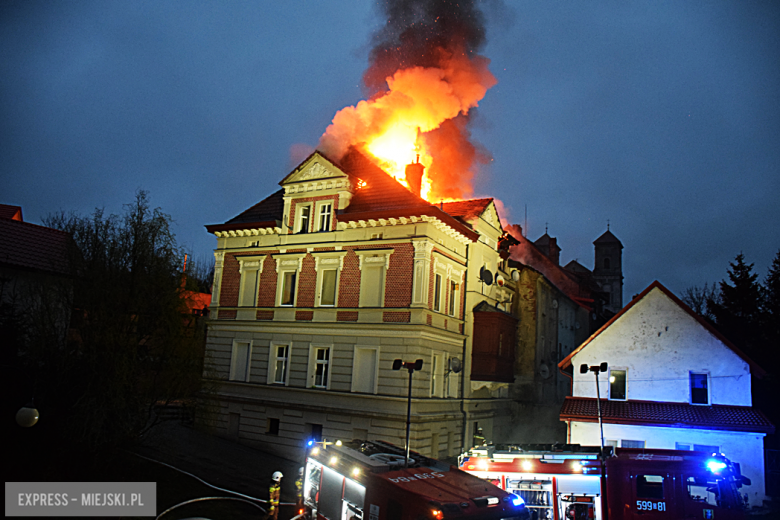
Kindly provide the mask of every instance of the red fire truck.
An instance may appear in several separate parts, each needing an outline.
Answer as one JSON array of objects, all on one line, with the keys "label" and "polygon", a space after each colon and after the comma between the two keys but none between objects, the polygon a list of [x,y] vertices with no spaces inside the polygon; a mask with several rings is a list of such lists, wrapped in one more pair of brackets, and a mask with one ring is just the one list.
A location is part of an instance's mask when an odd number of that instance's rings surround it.
[{"label": "red fire truck", "polygon": [[304,503],[313,520],[504,520],[526,520],[531,516],[520,496],[505,491],[485,481],[451,466],[413,452],[406,459],[405,450],[381,441],[362,442],[353,441],[345,444],[317,443],[311,447],[307,455],[304,485]]},{"label": "red fire truck", "polygon": [[492,447],[475,448],[459,458],[460,468],[523,498],[533,520],[592,520],[712,519],[725,520],[745,518],[746,503],[737,489],[751,482],[740,474],[739,466],[721,455],[699,452],[649,449],[605,448],[605,475],[602,480],[602,462],[599,456],[599,447],[526,445],[497,450]]}]

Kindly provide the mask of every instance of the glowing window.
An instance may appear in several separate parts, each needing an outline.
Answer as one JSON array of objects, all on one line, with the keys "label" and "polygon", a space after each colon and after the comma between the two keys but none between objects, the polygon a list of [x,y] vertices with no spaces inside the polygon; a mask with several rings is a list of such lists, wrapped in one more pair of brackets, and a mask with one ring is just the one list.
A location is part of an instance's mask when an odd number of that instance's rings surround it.
[{"label": "glowing window", "polygon": [[609,374],[609,400],[626,400],[626,393],[627,371],[623,369],[610,369]]}]

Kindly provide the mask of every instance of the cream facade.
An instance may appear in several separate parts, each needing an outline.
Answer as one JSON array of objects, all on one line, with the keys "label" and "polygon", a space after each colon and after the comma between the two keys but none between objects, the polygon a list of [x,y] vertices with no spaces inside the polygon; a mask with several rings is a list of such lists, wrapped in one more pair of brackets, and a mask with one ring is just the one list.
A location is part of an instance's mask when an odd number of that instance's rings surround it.
[{"label": "cream facade", "polygon": [[[283,189],[225,223],[207,227],[217,238],[215,277],[204,376],[213,388],[211,425],[217,433],[291,457],[298,456],[309,438],[380,439],[404,445],[409,372],[392,370],[393,360],[423,360],[423,370],[413,373],[411,448],[438,457],[458,455],[479,428],[486,434],[499,435],[509,428],[508,382],[471,379],[473,307],[482,302],[511,312],[514,287],[499,246],[503,232],[492,199],[434,206],[417,197],[355,152],[337,163],[318,153],[313,154],[280,183]],[[503,282],[486,285],[479,273],[486,269]],[[452,370],[460,361],[463,371]]]}]

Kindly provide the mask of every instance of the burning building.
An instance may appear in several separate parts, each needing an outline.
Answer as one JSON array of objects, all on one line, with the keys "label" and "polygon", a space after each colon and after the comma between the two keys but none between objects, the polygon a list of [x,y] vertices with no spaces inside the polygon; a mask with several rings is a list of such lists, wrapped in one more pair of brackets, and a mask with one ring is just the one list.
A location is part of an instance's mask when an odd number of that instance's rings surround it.
[{"label": "burning building", "polygon": [[431,204],[409,190],[357,150],[351,149],[338,161],[316,151],[280,182],[282,189],[224,223],[206,227],[218,240],[206,372],[216,385],[216,430],[243,442],[274,446],[278,452],[297,456],[308,438],[378,438],[404,445],[407,398],[407,373],[392,370],[393,360],[423,360],[423,369],[413,375],[411,448],[437,456],[456,456],[479,430],[491,438],[500,438],[510,427],[509,385],[513,382],[516,320],[512,314],[514,284],[501,239],[504,233],[492,198]]}]

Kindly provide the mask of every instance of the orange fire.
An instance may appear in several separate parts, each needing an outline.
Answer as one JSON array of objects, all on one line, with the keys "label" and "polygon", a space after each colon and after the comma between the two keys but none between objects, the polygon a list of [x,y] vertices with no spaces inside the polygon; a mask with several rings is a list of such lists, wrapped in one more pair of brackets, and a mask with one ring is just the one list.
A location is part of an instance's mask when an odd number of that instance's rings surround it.
[{"label": "orange fire", "polygon": [[471,177],[474,159],[478,153],[469,141],[465,121],[471,108],[477,107],[479,102],[497,81],[488,69],[489,60],[481,56],[439,49],[438,66],[402,68],[386,79],[387,91],[339,111],[321,139],[321,148],[337,157],[343,155],[349,146],[358,146],[370,154],[379,166],[408,187],[405,176],[405,166],[415,161],[417,156],[425,168],[420,195],[426,200],[434,202],[460,199],[472,193]]}]

